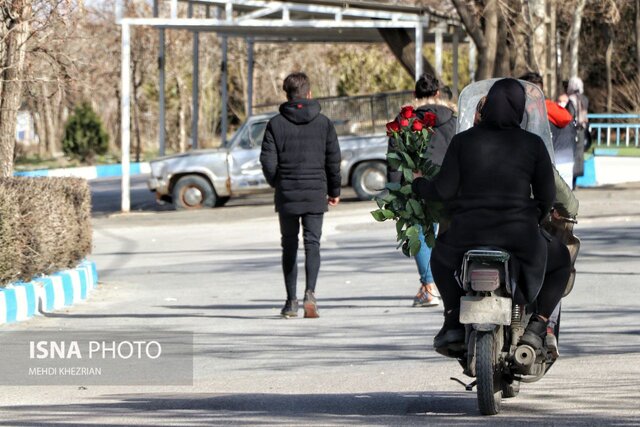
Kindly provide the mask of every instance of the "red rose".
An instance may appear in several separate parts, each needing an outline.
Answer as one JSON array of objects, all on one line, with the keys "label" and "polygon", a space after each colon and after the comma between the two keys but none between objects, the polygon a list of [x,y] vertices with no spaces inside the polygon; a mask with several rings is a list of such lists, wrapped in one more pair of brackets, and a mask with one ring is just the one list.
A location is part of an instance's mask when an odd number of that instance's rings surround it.
[{"label": "red rose", "polygon": [[421,131],[423,128],[423,124],[421,121],[416,119],[416,120],[413,121],[412,128],[413,131]]},{"label": "red rose", "polygon": [[422,120],[424,125],[428,127],[432,127],[435,126],[436,122],[436,115],[432,113],[428,112],[426,112]]},{"label": "red rose", "polygon": [[400,127],[397,121],[394,120],[394,121],[387,123],[386,126],[388,132],[398,132],[400,129]]},{"label": "red rose", "polygon": [[402,127],[408,127],[409,125],[409,120],[405,119],[407,118],[403,118],[399,120],[399,125]]},{"label": "red rose", "polygon": [[414,117],[414,108],[410,105],[408,105],[401,108],[400,116],[406,119],[408,119],[412,117]]}]

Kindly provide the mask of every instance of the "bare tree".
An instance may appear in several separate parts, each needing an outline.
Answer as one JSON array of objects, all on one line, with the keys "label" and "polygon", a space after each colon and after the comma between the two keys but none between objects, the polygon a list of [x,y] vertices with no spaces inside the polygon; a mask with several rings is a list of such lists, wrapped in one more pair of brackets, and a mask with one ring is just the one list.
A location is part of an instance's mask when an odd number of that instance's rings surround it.
[{"label": "bare tree", "polygon": [[498,45],[499,7],[498,0],[488,0],[472,2],[465,0],[452,0],[452,1],[465,27],[467,32],[472,39],[476,46],[478,51],[478,63],[477,80],[485,79],[493,76]]},{"label": "bare tree", "polygon": [[565,41],[565,52],[568,52],[568,59],[569,73],[568,77],[578,77],[579,53],[580,34],[584,9],[586,4],[586,0],[577,0],[575,5],[571,27],[569,34]]},{"label": "bare tree", "polygon": [[30,34],[29,26],[33,11],[31,0],[4,0],[0,6],[0,56],[1,60],[0,67],[1,74],[0,99],[0,176],[11,176],[13,172],[16,127],[17,115],[21,100],[25,58],[27,47],[26,43]]}]

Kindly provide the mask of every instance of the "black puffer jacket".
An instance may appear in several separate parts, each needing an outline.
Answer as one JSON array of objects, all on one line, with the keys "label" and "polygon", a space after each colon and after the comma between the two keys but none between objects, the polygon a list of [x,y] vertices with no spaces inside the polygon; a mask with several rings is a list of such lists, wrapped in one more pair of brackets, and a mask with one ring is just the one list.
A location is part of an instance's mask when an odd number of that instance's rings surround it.
[{"label": "black puffer jacket", "polygon": [[340,195],[341,180],[340,171],[341,153],[335,129],[330,120],[320,113],[320,106],[317,101],[304,99],[286,102],[280,106],[280,114],[272,118],[267,125],[260,156],[263,172],[268,183],[275,188],[275,203],[276,211],[286,215],[300,215],[308,213],[321,213],[327,211],[327,196],[336,197]]},{"label": "black puffer jacket", "polygon": [[[436,115],[436,121],[427,151],[432,162],[437,165],[441,165],[450,142],[455,134],[456,128],[456,117],[454,111],[444,105],[432,104],[427,104],[416,108],[415,113],[420,120],[424,118],[425,113],[429,112]],[[388,166],[388,182],[401,182],[402,173]],[[390,137],[388,151],[393,151],[395,147],[394,139]]]}]

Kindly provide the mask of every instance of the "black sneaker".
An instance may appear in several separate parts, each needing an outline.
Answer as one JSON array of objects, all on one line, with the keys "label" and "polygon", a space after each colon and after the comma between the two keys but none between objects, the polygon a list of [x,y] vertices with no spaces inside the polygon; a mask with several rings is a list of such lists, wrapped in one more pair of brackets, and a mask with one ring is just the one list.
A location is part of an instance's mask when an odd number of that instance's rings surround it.
[{"label": "black sneaker", "polygon": [[293,317],[297,317],[298,307],[298,300],[296,299],[294,300],[287,300],[282,310],[281,311],[281,316],[287,318]]},{"label": "black sneaker", "polygon": [[465,327],[459,321],[459,308],[445,313],[445,318],[444,325],[434,338],[433,345],[437,352],[446,356],[449,356],[454,353],[464,350],[465,334]]},{"label": "black sneaker", "polygon": [[547,333],[547,322],[535,315],[533,315],[528,324],[523,335],[519,340],[518,345],[529,345],[538,353],[542,353],[544,339]]},{"label": "black sneaker", "polygon": [[317,305],[314,293],[310,291],[306,291],[304,301],[304,318],[318,318],[319,316],[318,312]]}]

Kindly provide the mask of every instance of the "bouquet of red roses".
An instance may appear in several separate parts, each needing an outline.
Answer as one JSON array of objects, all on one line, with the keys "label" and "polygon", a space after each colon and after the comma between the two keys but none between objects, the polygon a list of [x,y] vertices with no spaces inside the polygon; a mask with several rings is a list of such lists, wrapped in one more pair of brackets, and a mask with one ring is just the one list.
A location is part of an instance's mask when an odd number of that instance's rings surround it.
[{"label": "bouquet of red roses", "polygon": [[396,221],[398,245],[406,256],[415,256],[420,248],[419,231],[421,226],[428,246],[432,247],[435,241],[435,232],[433,224],[438,222],[440,208],[438,204],[427,204],[413,193],[411,188],[414,172],[419,172],[428,179],[437,174],[439,167],[431,162],[427,150],[436,120],[435,114],[427,112],[422,119],[418,118],[412,106],[404,106],[397,119],[386,125],[388,136],[393,139],[394,150],[387,154],[388,166],[401,172],[403,178],[400,183],[389,183],[385,186],[388,191],[386,195],[376,198],[379,209],[371,212],[373,217],[378,221],[383,221],[391,219]]}]

